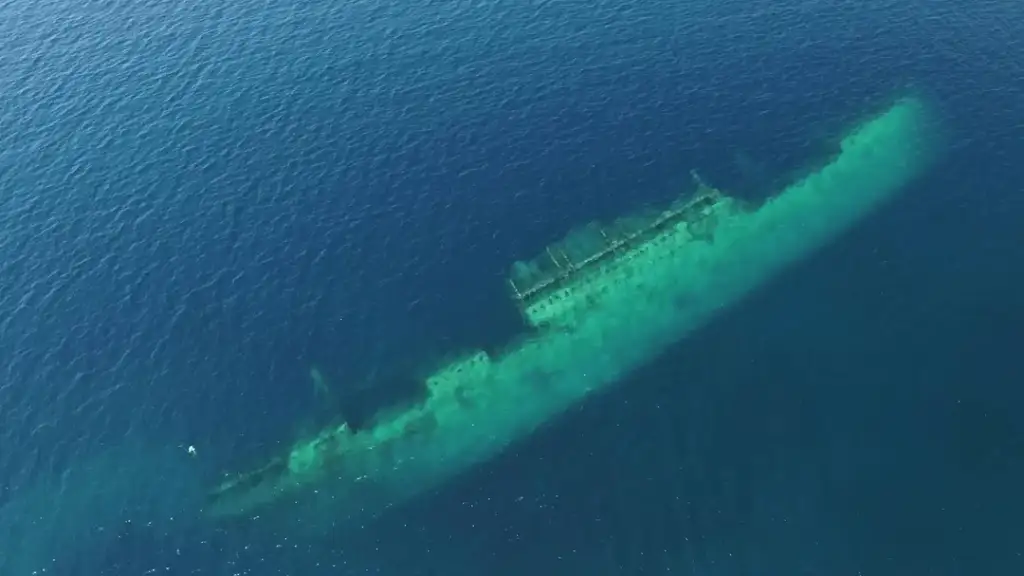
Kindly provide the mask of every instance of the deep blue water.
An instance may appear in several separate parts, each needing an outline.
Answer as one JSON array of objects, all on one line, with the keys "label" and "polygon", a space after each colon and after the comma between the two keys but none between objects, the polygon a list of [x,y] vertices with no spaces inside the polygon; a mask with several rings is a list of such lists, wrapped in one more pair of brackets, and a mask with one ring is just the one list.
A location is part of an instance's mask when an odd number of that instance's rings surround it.
[{"label": "deep blue water", "polygon": [[[1003,574],[1024,568],[1024,405],[1022,265],[1024,261],[1024,5],[1008,0],[981,2],[758,0],[751,2],[268,2],[70,2],[0,3],[0,515],[0,525],[27,526],[8,505],[39,493],[26,515],[46,516],[74,486],[37,487],[94,455],[114,451],[117,472],[87,520],[69,507],[66,540],[97,529],[120,536],[55,561],[56,574],[524,574]],[[351,406],[389,395],[362,383],[379,375],[415,371],[451,348],[500,342],[517,328],[501,282],[511,261],[531,256],[575,225],[674,197],[692,167],[720,186],[754,197],[787,180],[859,114],[904,89],[926,94],[936,104],[953,144],[940,164],[905,197],[605,397],[480,470],[349,540],[178,526],[202,488],[192,482],[269,453],[301,431],[315,403],[307,369],[318,364]]]}]

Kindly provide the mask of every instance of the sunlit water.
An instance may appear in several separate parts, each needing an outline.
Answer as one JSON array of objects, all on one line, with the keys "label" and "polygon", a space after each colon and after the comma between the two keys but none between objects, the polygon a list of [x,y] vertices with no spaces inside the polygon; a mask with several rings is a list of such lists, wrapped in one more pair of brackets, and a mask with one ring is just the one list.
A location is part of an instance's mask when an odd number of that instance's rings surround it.
[{"label": "sunlit water", "polygon": [[[1020,573],[1024,514],[1019,345],[1024,309],[1018,271],[1024,261],[1020,159],[1024,119],[1024,8],[1010,1],[975,4],[831,2],[617,3],[199,3],[49,2],[0,5],[0,572],[81,575],[186,574],[905,574]],[[792,179],[865,107],[905,90],[928,94],[948,127],[952,147],[941,163],[899,201],[603,398],[470,475],[342,539],[321,529],[276,531],[199,519],[202,494],[224,471],[250,465],[339,411],[362,412],[400,391],[364,384],[415,372],[449,350],[500,343],[518,326],[502,282],[510,262],[533,255],[574,225],[674,198],[694,167],[717,185],[753,199]],[[325,407],[308,376],[319,365],[339,399]]]}]

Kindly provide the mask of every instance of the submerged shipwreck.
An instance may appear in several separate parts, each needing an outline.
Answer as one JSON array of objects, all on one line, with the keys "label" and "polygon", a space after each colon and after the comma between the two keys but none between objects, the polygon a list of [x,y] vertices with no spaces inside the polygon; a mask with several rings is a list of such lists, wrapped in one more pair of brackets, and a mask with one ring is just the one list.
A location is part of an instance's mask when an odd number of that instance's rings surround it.
[{"label": "submerged shipwreck", "polygon": [[373,515],[433,488],[493,456],[589,396],[609,388],[624,375],[647,362],[784,269],[789,264],[809,255],[892,197],[926,169],[935,153],[926,106],[919,100],[906,97],[855,127],[840,141],[840,150],[828,162],[757,206],[748,205],[706,184],[694,173],[694,190],[664,209],[579,228],[532,260],[513,264],[508,289],[528,328],[525,334],[498,351],[468,350],[423,380],[421,396],[413,403],[382,413],[368,425],[357,430],[344,423],[328,427],[257,469],[229,476],[209,494],[205,512],[211,517],[258,516],[272,508],[328,510],[334,520]]}]

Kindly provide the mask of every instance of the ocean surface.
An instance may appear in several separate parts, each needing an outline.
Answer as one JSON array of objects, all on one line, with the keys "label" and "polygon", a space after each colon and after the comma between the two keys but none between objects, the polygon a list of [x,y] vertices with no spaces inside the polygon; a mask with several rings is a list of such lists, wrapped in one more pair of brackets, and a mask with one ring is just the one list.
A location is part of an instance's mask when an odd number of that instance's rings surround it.
[{"label": "ocean surface", "polygon": [[[1020,574],[1024,568],[1024,44],[1024,4],[1014,0],[736,0],[669,2],[435,0],[267,1],[0,1],[0,576],[131,576],[146,574],[233,576],[404,575],[895,575]],[[574,226],[672,200],[689,180],[689,170],[743,198],[762,198],[806,170],[865,112],[905,92],[926,95],[940,116],[950,144],[940,162],[904,196],[627,380],[495,460],[353,534],[211,525],[194,519],[205,492],[222,475],[278,452],[326,418],[308,373],[316,365],[347,412],[370,412],[400,392],[373,383],[420,370],[451,350],[502,343],[520,328],[503,283],[512,261],[531,257]]]}]

